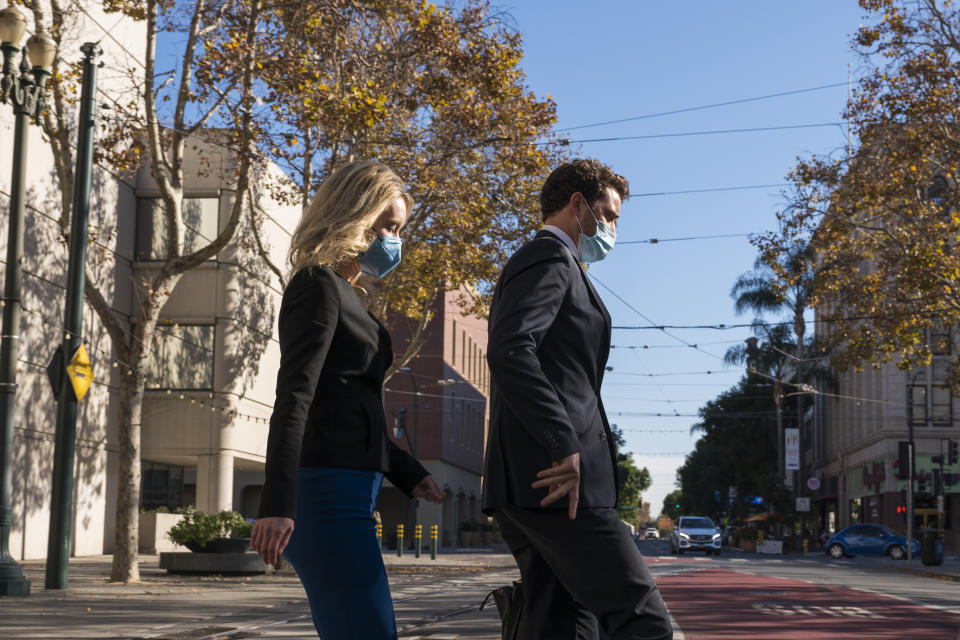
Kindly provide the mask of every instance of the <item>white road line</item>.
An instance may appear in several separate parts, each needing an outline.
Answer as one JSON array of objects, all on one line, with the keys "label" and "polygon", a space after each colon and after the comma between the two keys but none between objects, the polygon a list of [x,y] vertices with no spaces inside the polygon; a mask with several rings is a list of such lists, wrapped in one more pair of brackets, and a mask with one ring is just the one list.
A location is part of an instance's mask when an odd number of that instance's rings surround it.
[{"label": "white road line", "polygon": [[673,629],[673,640],[685,640],[685,636],[671,612],[667,608],[667,611],[671,625]]}]

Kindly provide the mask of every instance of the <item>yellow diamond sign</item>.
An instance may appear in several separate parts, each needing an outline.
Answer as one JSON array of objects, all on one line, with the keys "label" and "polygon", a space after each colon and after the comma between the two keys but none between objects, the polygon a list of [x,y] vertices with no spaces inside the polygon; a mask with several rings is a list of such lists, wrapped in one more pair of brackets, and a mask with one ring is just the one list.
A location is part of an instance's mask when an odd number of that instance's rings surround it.
[{"label": "yellow diamond sign", "polygon": [[70,382],[73,387],[77,400],[80,402],[88,390],[92,382],[92,368],[90,360],[86,350],[82,343],[74,354],[66,368]]}]

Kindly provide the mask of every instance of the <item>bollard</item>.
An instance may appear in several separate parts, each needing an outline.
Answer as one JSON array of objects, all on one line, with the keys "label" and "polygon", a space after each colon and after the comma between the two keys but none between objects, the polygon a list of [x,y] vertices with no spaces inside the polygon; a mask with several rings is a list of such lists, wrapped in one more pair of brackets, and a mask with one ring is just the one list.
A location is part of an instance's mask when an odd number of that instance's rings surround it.
[{"label": "bollard", "polygon": [[419,559],[421,555],[422,535],[422,525],[418,524],[415,527],[415,531],[414,535],[415,539],[415,557]]},{"label": "bollard", "polygon": [[376,535],[378,547],[382,552],[382,523],[376,523]]},{"label": "bollard", "polygon": [[430,538],[431,536],[431,559],[436,561],[438,549],[438,525],[431,525]]},{"label": "bollard", "polygon": [[397,527],[397,556],[401,558],[403,554],[404,536],[404,525],[400,523]]}]

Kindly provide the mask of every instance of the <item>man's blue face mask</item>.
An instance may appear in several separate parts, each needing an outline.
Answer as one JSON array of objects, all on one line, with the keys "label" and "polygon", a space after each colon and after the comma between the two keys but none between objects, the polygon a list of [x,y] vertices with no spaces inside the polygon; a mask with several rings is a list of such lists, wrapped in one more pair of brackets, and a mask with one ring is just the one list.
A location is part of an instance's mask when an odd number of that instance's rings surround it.
[{"label": "man's blue face mask", "polygon": [[584,203],[597,223],[597,232],[592,236],[585,236],[578,217],[577,219],[581,232],[578,245],[581,261],[588,263],[598,262],[606,257],[614,248],[617,232],[594,214],[589,204],[584,199]]}]

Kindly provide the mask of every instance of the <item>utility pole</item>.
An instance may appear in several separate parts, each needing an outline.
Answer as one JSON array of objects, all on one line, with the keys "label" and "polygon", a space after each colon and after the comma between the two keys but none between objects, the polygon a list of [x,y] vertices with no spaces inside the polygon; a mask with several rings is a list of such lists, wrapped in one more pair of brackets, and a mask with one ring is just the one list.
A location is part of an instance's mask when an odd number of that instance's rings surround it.
[{"label": "utility pole", "polygon": [[62,381],[59,388],[51,508],[45,583],[46,589],[62,589],[67,588],[71,534],[76,426],[78,404],[90,383],[89,362],[82,347],[82,316],[84,295],[87,234],[95,126],[97,72],[102,49],[95,43],[86,43],[80,48],[84,54],[82,88],[72,211],[63,342],[63,362],[73,361],[68,370],[69,385]]},{"label": "utility pole", "polygon": [[914,457],[913,428],[911,423],[909,430],[908,448],[909,452],[908,460],[909,462],[908,476],[907,505],[907,556],[908,564],[912,564],[913,555],[912,551],[913,531],[913,491]]},{"label": "utility pole", "polygon": [[[413,440],[411,445],[408,435],[408,444],[411,448],[411,455],[416,458],[418,455],[418,401],[419,391],[415,376],[410,367],[404,367],[398,370],[409,374],[411,383],[413,390]],[[415,496],[411,500],[411,527],[415,527],[418,523],[418,509],[419,501]]]},{"label": "utility pole", "polygon": [[28,125],[43,112],[45,87],[56,53],[56,43],[45,34],[37,33],[22,47],[20,43],[26,31],[26,19],[15,5],[0,10],[0,47],[3,59],[2,76],[0,80],[0,103],[12,103],[15,116],[11,186],[3,296],[0,302],[2,308],[2,330],[0,334],[0,596],[27,596],[30,592],[30,584],[9,552],[9,536],[13,521],[12,498],[13,452],[17,384],[16,375],[20,335],[22,266],[27,158]]}]

